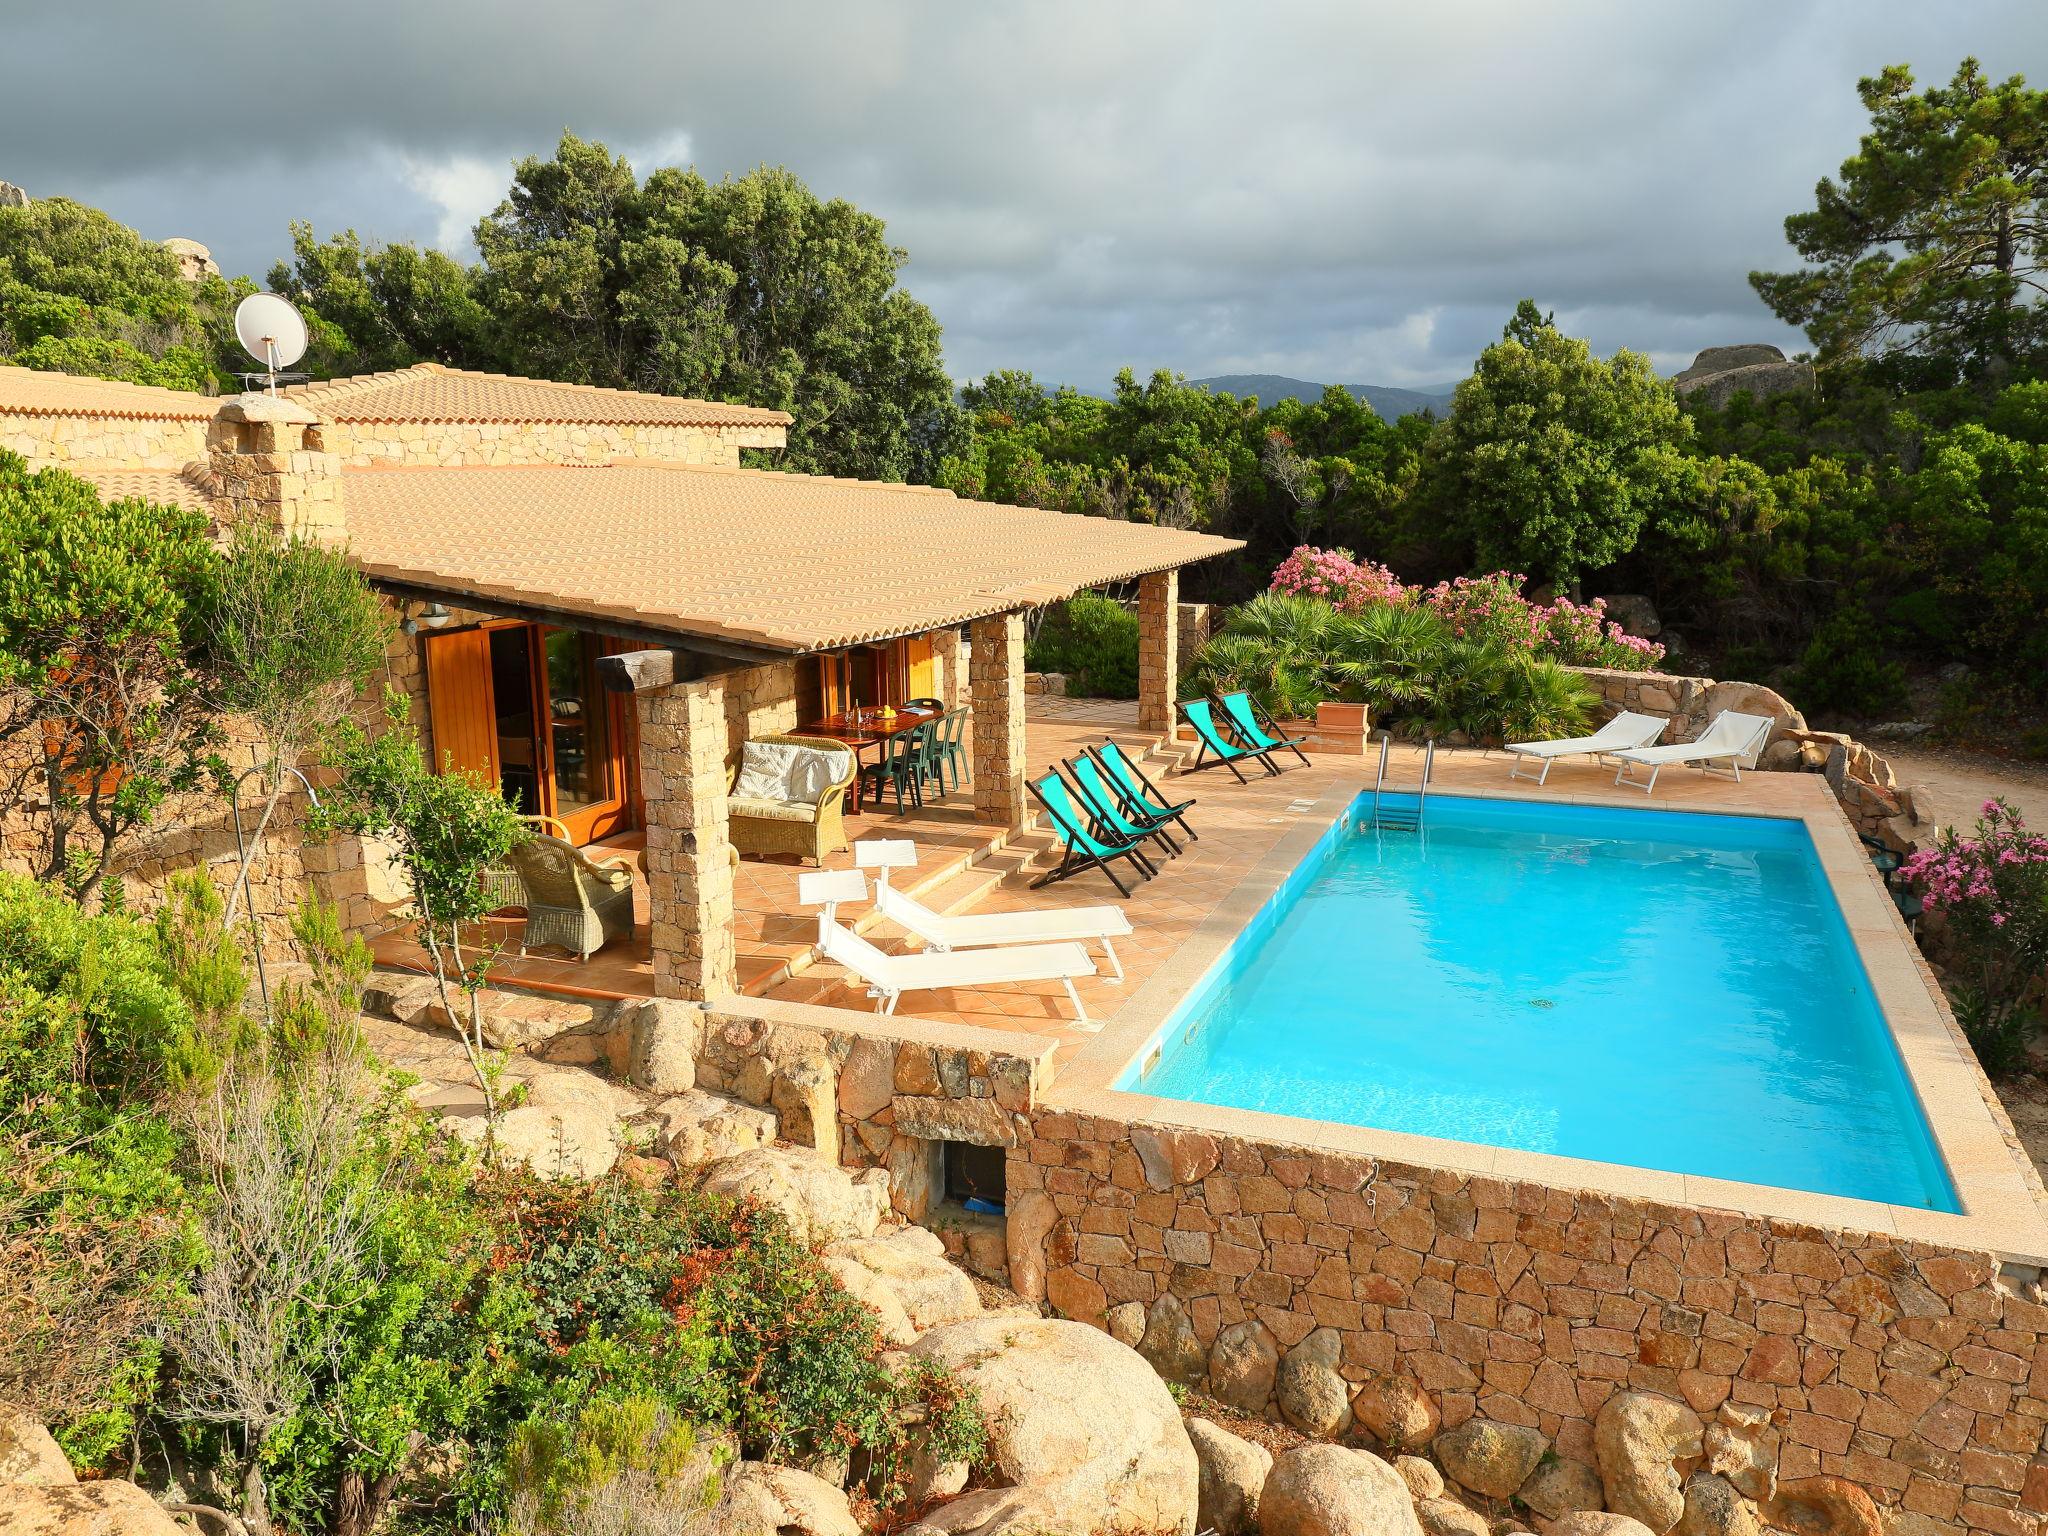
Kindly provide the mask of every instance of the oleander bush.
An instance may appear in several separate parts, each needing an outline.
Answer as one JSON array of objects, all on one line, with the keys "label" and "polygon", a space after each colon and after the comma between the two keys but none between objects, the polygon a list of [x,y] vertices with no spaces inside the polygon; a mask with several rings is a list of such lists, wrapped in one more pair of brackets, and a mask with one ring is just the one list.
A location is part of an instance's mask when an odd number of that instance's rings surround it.
[{"label": "oleander bush", "polygon": [[1946,828],[1937,844],[1909,856],[1899,873],[1920,892],[1925,911],[1941,920],[1947,952],[1946,981],[1956,1014],[1988,1074],[2004,1076],[2023,1068],[2029,1045],[2048,1017],[2048,837],[2028,830],[2020,813],[2000,798],[1986,801],[1970,836]]}]

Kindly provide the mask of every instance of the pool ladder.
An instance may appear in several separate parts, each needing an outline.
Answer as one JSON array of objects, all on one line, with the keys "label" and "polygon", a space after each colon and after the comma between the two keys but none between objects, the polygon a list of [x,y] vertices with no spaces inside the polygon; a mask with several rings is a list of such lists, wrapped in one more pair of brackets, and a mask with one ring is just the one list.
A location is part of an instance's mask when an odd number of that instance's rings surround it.
[{"label": "pool ladder", "polygon": [[1433,768],[1434,738],[1426,739],[1420,780],[1413,808],[1387,808],[1382,806],[1382,796],[1386,788],[1392,737],[1390,732],[1383,734],[1369,826],[1378,829],[1414,831],[1420,829]]}]

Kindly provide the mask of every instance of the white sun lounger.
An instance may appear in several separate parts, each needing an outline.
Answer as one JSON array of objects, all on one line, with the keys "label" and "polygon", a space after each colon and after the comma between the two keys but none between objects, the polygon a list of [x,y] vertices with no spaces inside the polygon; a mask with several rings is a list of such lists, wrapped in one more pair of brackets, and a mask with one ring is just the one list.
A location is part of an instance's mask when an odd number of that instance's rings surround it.
[{"label": "white sun lounger", "polygon": [[943,952],[931,951],[898,955],[886,953],[836,920],[836,905],[866,896],[866,879],[855,869],[800,874],[800,898],[805,905],[819,905],[819,948],[823,954],[865,983],[881,1014],[893,1014],[904,992],[1049,980],[1061,981],[1073,1006],[1076,1025],[1090,1031],[1101,1027],[1089,1019],[1074,984],[1075,979],[1095,976],[1095,963],[1081,944],[1069,942]]},{"label": "white sun lounger", "polygon": [[939,952],[1006,945],[1066,942],[1099,943],[1115,982],[1122,983],[1125,974],[1111,940],[1133,934],[1132,924],[1122,908],[1107,904],[1072,908],[974,914],[940,914],[889,883],[889,869],[915,866],[916,846],[911,840],[867,839],[853,847],[857,866],[876,870],[875,905],[881,914],[923,940],[930,950]]},{"label": "white sun lounger", "polygon": [[[1510,777],[1545,782],[1549,768],[1556,759],[1580,755],[1591,756],[1602,762],[1612,762],[1613,754],[1621,750],[1648,747],[1655,742],[1667,723],[1663,718],[1623,710],[1589,735],[1583,737],[1505,744],[1505,750],[1516,755]],[[1523,771],[1531,759],[1541,763],[1541,772],[1533,775]]]},{"label": "white sun lounger", "polygon": [[[1710,773],[1718,763],[1731,772],[1738,783],[1743,765],[1754,767],[1775,722],[1770,718],[1724,710],[1712,719],[1703,733],[1694,742],[1621,750],[1610,754],[1619,764],[1615,784],[1627,783],[1651,793],[1662,766],[1687,763]],[[1634,779],[1630,770],[1639,765],[1652,769],[1647,782]]]}]

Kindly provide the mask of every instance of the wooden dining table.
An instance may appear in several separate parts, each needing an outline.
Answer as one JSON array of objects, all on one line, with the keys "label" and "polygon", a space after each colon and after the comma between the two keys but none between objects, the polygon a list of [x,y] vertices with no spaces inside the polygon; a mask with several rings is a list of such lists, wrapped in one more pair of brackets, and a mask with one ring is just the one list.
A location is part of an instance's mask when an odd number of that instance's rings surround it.
[{"label": "wooden dining table", "polygon": [[890,715],[884,716],[877,705],[842,712],[800,727],[798,734],[832,739],[848,747],[855,754],[856,770],[849,814],[860,815],[863,808],[862,757],[871,748],[876,751],[878,761],[896,737],[943,716],[943,710],[912,708],[898,704]]}]

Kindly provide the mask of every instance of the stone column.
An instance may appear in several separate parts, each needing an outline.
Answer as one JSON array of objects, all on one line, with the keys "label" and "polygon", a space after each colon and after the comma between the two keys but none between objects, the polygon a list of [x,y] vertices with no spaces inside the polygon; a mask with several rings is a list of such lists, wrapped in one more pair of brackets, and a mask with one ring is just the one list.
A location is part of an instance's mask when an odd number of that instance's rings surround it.
[{"label": "stone column", "polygon": [[1140,578],[1138,603],[1139,637],[1138,721],[1140,730],[1164,736],[1173,732],[1179,672],[1178,621],[1178,570],[1168,570]]},{"label": "stone column", "polygon": [[969,679],[973,717],[973,788],[977,820],[1017,830],[1026,825],[1026,778],[1028,770],[1025,729],[1024,670],[1024,615],[1010,612],[973,621],[970,636]]},{"label": "stone column", "polygon": [[249,392],[226,402],[217,413],[208,433],[210,467],[219,486],[219,499],[230,516],[258,518],[285,533],[325,542],[339,542],[346,538],[345,511],[341,497],[340,456],[324,447],[321,418],[290,399]]},{"label": "stone column", "polygon": [[654,988],[656,996],[700,1000],[715,999],[735,991],[732,876],[726,795],[727,722],[723,679],[716,676],[635,695],[640,737],[641,782],[646,822],[645,868],[649,889]]}]

